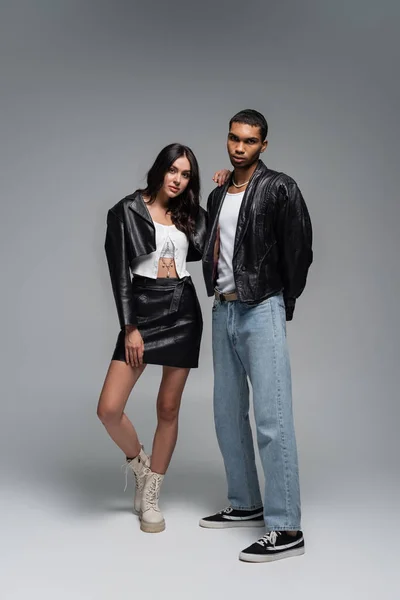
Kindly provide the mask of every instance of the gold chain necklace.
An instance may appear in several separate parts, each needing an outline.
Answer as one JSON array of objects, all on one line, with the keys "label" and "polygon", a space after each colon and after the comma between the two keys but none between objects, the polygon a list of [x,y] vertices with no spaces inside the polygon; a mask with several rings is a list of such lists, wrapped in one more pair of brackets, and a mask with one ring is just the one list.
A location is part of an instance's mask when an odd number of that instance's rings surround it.
[{"label": "gold chain necklace", "polygon": [[250,180],[247,181],[239,185],[235,183],[234,179],[232,177],[232,183],[236,188],[240,188],[248,184]]}]

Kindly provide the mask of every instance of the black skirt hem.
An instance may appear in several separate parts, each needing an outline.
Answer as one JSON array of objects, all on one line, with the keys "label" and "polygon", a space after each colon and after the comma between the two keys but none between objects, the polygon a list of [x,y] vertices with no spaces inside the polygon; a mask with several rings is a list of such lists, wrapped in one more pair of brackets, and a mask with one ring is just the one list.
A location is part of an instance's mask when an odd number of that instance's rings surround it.
[{"label": "black skirt hem", "polygon": [[[184,368],[195,369],[199,367],[199,364],[166,364],[164,363],[162,364],[158,362],[143,361],[144,366],[145,365],[149,365],[165,367],[180,368]],[[112,359],[121,362],[126,362],[124,358],[113,356]]]}]

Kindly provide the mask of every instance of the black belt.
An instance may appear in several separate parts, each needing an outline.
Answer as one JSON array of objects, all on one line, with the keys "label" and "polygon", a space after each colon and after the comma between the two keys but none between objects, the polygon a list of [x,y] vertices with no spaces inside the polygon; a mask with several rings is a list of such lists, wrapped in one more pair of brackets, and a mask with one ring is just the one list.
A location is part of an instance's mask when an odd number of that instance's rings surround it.
[{"label": "black belt", "polygon": [[187,276],[181,279],[180,279],[178,283],[176,284],[171,302],[169,313],[173,313],[178,311],[181,299],[185,285],[189,285],[193,288],[194,286],[191,277]]},{"label": "black belt", "polygon": [[168,288],[168,283],[171,289],[174,288],[173,294],[169,310],[169,313],[174,313],[178,311],[185,286],[188,285],[194,289],[194,285],[190,276],[186,276],[180,279],[176,278],[162,278],[162,284],[157,284],[160,278],[154,279],[136,275],[133,279],[132,284],[136,282],[141,286],[156,289]]}]

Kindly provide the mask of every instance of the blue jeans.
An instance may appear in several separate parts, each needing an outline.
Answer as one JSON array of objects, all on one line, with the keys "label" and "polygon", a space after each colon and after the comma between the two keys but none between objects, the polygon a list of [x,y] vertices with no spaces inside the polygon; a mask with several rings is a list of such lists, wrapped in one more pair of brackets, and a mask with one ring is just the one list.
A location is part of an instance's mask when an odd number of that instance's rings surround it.
[{"label": "blue jeans", "polygon": [[224,461],[228,485],[228,498],[232,507],[239,509],[255,509],[263,506],[256,469],[252,433],[249,421],[249,380],[252,387],[258,449],[265,476],[264,515],[267,530],[299,530],[301,514],[297,452],[292,410],[291,374],[286,335],[286,317],[283,297],[280,293],[254,306],[249,306],[237,301],[214,301],[213,313],[214,413],[216,431],[219,445]]}]

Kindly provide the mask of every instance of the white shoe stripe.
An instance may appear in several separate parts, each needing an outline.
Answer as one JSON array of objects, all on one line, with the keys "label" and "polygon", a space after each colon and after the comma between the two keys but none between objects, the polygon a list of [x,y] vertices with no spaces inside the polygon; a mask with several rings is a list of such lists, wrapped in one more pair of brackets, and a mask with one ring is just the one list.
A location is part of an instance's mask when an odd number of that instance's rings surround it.
[{"label": "white shoe stripe", "polygon": [[274,547],[266,547],[267,551],[271,551],[271,552],[275,551],[284,550],[292,547],[302,542],[304,538],[302,536],[300,539],[293,542],[285,545],[281,545]]},{"label": "white shoe stripe", "polygon": [[263,514],[262,510],[261,512],[252,515],[246,516],[237,516],[223,515],[224,520],[238,521],[242,521],[254,519],[254,518],[259,517],[263,515]]}]

